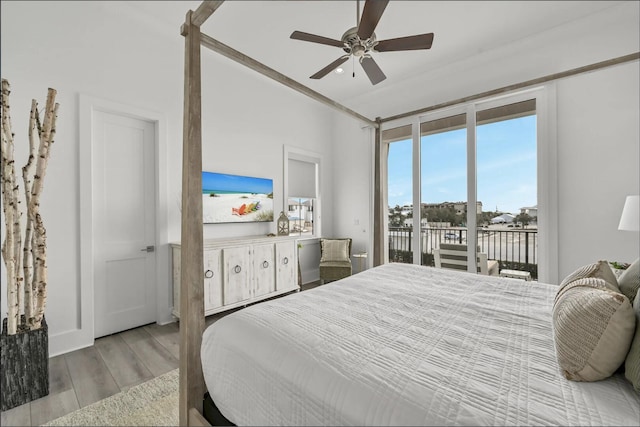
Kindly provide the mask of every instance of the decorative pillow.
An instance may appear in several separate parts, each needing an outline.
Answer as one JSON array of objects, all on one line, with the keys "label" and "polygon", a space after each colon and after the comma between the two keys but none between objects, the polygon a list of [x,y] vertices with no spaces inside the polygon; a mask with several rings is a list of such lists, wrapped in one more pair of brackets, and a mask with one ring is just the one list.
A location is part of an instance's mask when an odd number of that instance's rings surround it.
[{"label": "decorative pillow", "polygon": [[346,262],[350,261],[349,252],[349,240],[345,239],[321,239],[321,252],[322,254],[320,262],[333,262],[337,261]]},{"label": "decorative pillow", "polygon": [[[565,278],[561,283],[558,291],[558,295],[561,293],[563,288],[570,283],[576,280],[590,277],[603,279],[608,284],[607,288],[615,292],[619,292],[618,284],[615,276],[610,267],[608,262],[604,260],[600,260],[595,263],[589,264],[579,268]],[[557,302],[557,295],[556,300]]]},{"label": "decorative pillow", "polygon": [[620,290],[629,300],[633,302],[636,298],[636,296],[640,287],[640,258],[633,263],[622,273],[618,279],[618,285]]},{"label": "decorative pillow", "polygon": [[572,281],[559,291],[553,309],[553,319],[554,335],[557,358],[562,373],[567,379],[575,381],[597,381],[611,376],[623,363],[629,351],[635,328],[635,316],[630,301],[623,295],[610,289],[611,285],[601,278],[587,277]]},{"label": "decorative pillow", "polygon": [[625,360],[625,376],[633,385],[636,391],[640,392],[640,294],[637,294],[633,305],[636,319],[636,325],[635,334],[632,340],[630,350]]}]

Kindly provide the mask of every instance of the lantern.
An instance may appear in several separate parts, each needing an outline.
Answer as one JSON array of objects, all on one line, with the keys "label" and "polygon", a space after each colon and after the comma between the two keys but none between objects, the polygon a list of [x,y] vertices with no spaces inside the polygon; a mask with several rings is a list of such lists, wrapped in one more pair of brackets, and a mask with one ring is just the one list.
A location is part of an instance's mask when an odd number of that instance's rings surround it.
[{"label": "lantern", "polygon": [[280,236],[288,236],[289,234],[289,220],[287,216],[282,211],[277,221],[277,234]]}]

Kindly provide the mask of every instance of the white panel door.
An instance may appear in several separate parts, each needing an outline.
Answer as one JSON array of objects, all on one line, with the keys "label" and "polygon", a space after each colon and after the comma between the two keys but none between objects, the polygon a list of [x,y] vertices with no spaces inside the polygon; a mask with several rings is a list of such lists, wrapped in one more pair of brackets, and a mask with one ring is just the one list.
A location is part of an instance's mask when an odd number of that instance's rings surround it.
[{"label": "white panel door", "polygon": [[204,252],[204,280],[205,312],[209,310],[223,306],[222,272],[221,265],[221,249],[206,249]]},{"label": "white panel door", "polygon": [[297,264],[295,254],[296,242],[292,241],[290,242],[280,242],[275,244],[276,254],[276,290],[278,291],[290,289],[295,289],[298,287],[297,278]]},{"label": "white panel door", "polygon": [[251,298],[250,270],[251,266],[250,261],[250,246],[244,246],[246,247],[228,248],[223,249],[223,266],[224,282],[223,297],[224,305],[227,305],[246,300]]},{"label": "white panel door", "polygon": [[272,244],[253,245],[253,265],[254,278],[253,297],[258,297],[275,291],[275,267],[274,263],[275,259],[274,252],[274,245]]},{"label": "white panel door", "polygon": [[94,248],[95,338],[150,323],[156,321],[155,252],[155,127],[153,123],[116,114],[94,111],[92,127],[93,215]]}]

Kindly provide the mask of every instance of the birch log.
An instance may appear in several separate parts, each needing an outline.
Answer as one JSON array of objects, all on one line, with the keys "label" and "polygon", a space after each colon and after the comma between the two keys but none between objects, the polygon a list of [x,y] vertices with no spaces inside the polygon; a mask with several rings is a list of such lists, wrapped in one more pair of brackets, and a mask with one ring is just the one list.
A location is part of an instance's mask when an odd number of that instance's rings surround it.
[{"label": "birch log", "polygon": [[[1,121],[1,154],[0,159],[2,168],[0,186],[5,217],[5,237],[2,247],[2,255],[5,263],[7,282],[7,303],[8,309],[7,332],[10,336],[17,332],[20,315],[24,312],[28,327],[33,330],[41,327],[46,301],[47,269],[46,258],[46,232],[39,209],[44,178],[50,154],[50,148],[54,141],[59,104],[55,103],[56,91],[49,87],[43,121],[41,124],[36,100],[32,100],[29,124],[29,158],[22,170],[27,210],[25,225],[24,246],[22,240],[20,199],[15,167],[14,138],[11,122],[9,97],[10,93],[10,83],[2,78]],[[36,134],[40,138],[36,157],[35,138]]]},{"label": "birch log", "polygon": [[5,216],[5,238],[2,248],[2,253],[5,264],[7,277],[7,307],[8,311],[7,326],[7,333],[11,335],[16,333],[19,317],[18,294],[18,274],[15,251],[16,238],[15,227],[17,222],[19,228],[19,214],[17,219],[18,206],[17,193],[16,185],[14,153],[14,136],[11,125],[9,94],[10,96],[10,86],[8,80],[2,79],[2,116],[1,121],[2,127],[1,138],[2,148],[1,152],[2,166],[2,186],[3,208]]},{"label": "birch log", "polygon": [[46,232],[39,209],[40,201],[46,169],[50,155],[50,148],[54,141],[56,123],[59,104],[55,103],[56,90],[49,88],[47,98],[43,121],[40,133],[40,141],[32,186],[30,202],[28,208],[28,214],[33,225],[33,236],[32,249],[34,264],[34,269],[32,282],[35,290],[35,303],[33,324],[29,325],[32,329],[40,328],[46,305],[47,270],[46,257]]},{"label": "birch log", "polygon": [[[24,312],[27,323],[31,328],[34,322],[34,299],[35,291],[32,278],[33,270],[32,244],[33,240],[33,222],[28,214],[25,221],[25,231],[22,266],[23,266],[24,288]],[[29,137],[29,156],[27,162],[22,170],[25,198],[27,210],[31,200],[32,180],[34,161],[36,153],[35,146],[35,137],[38,135],[41,128],[39,120],[39,115],[35,98],[31,106],[28,135]]]}]

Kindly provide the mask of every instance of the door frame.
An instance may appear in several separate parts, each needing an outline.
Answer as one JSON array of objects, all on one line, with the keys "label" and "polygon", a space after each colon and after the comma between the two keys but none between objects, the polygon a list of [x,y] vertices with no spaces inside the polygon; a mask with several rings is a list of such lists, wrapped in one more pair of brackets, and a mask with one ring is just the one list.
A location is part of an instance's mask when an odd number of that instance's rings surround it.
[{"label": "door frame", "polygon": [[94,112],[98,111],[148,121],[154,123],[155,137],[154,145],[155,157],[155,200],[156,224],[155,228],[156,242],[156,323],[163,324],[172,322],[170,298],[170,270],[168,237],[167,186],[167,165],[166,116],[162,113],[83,94],[79,94],[79,165],[80,223],[80,315],[78,320],[83,344],[93,345],[95,329],[94,316],[94,248],[95,240],[93,235],[94,217],[93,171],[92,164],[94,142],[93,138]]}]

